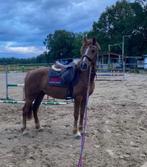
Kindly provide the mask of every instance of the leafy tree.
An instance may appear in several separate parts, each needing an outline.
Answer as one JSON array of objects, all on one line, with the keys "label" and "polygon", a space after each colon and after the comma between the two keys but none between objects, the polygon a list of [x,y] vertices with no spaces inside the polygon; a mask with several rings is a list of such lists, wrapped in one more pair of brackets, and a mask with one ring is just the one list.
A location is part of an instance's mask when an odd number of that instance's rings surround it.
[{"label": "leafy tree", "polygon": [[83,33],[77,33],[76,35],[75,33],[75,38],[73,42],[72,56],[73,57],[75,58],[80,57],[80,50],[82,43],[83,37]]},{"label": "leafy tree", "polygon": [[58,30],[53,34],[49,34],[45,40],[44,43],[45,44],[47,49],[48,49],[48,54],[50,58],[51,61],[56,59],[65,58],[70,58],[72,57],[73,43],[75,39],[75,34],[71,32],[68,32],[64,30]]},{"label": "leafy tree", "polygon": [[[108,44],[112,44],[121,42],[122,40],[122,36],[125,35],[131,35],[131,38],[126,41],[125,41],[127,52],[127,54],[135,56],[136,55],[141,56],[145,51],[147,33],[146,29],[147,25],[146,23],[147,21],[146,17],[147,17],[146,9],[145,5],[143,9],[143,7],[139,2],[129,3],[129,2],[125,0],[121,0],[121,1],[116,2],[116,4],[109,7],[102,13],[98,21],[93,23],[93,30],[88,34],[91,35],[95,35],[100,42],[101,46],[103,50],[108,50]],[[121,52],[120,48],[119,50],[118,48],[118,52]]]}]

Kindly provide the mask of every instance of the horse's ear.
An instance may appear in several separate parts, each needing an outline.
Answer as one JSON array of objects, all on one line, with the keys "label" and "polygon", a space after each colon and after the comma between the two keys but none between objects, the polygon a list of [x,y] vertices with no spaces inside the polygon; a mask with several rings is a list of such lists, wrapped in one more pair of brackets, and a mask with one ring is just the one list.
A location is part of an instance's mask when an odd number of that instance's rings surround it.
[{"label": "horse's ear", "polygon": [[87,43],[87,38],[86,34],[83,38],[83,42],[86,43]]},{"label": "horse's ear", "polygon": [[96,39],[95,36],[92,40],[93,45],[96,45]]}]

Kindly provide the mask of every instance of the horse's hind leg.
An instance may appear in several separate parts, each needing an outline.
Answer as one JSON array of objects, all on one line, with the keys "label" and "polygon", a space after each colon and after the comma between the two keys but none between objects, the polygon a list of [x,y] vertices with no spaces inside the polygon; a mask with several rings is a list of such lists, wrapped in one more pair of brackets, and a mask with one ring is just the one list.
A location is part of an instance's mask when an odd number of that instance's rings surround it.
[{"label": "horse's hind leg", "polygon": [[38,111],[38,109],[40,105],[42,100],[43,100],[44,94],[42,91],[37,97],[34,102],[33,106],[32,110],[33,108],[33,113],[35,124],[36,129],[39,129],[40,128],[40,124],[37,113]]}]

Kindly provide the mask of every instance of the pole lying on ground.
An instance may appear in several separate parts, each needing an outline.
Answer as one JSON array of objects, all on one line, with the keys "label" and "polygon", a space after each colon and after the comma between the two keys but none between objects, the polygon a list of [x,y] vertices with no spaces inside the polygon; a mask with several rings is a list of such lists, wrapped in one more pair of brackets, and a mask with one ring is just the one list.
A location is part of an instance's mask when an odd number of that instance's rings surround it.
[{"label": "pole lying on ground", "polygon": [[[26,102],[22,100],[5,99],[1,99],[0,102],[1,103],[14,104],[23,104]],[[60,102],[56,101],[44,101],[40,104],[45,105],[63,105],[68,103],[64,101],[63,102],[59,101]]]},{"label": "pole lying on ground", "polygon": [[25,85],[23,84],[7,84],[7,87],[23,87]]}]

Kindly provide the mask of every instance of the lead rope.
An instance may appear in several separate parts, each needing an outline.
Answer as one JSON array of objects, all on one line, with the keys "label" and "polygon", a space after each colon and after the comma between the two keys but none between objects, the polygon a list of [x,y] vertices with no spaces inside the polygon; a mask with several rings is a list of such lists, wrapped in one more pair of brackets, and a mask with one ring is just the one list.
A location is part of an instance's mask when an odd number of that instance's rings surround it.
[{"label": "lead rope", "polygon": [[81,136],[80,152],[80,155],[79,160],[77,166],[78,167],[83,167],[83,160],[82,162],[83,158],[83,154],[85,142],[85,136],[87,124],[87,108],[89,97],[90,83],[91,71],[91,67],[90,67],[88,79],[88,86],[87,84],[88,88],[87,86],[86,99],[86,103],[85,107],[84,111],[85,109],[84,114],[84,119],[83,128],[83,132]]}]

